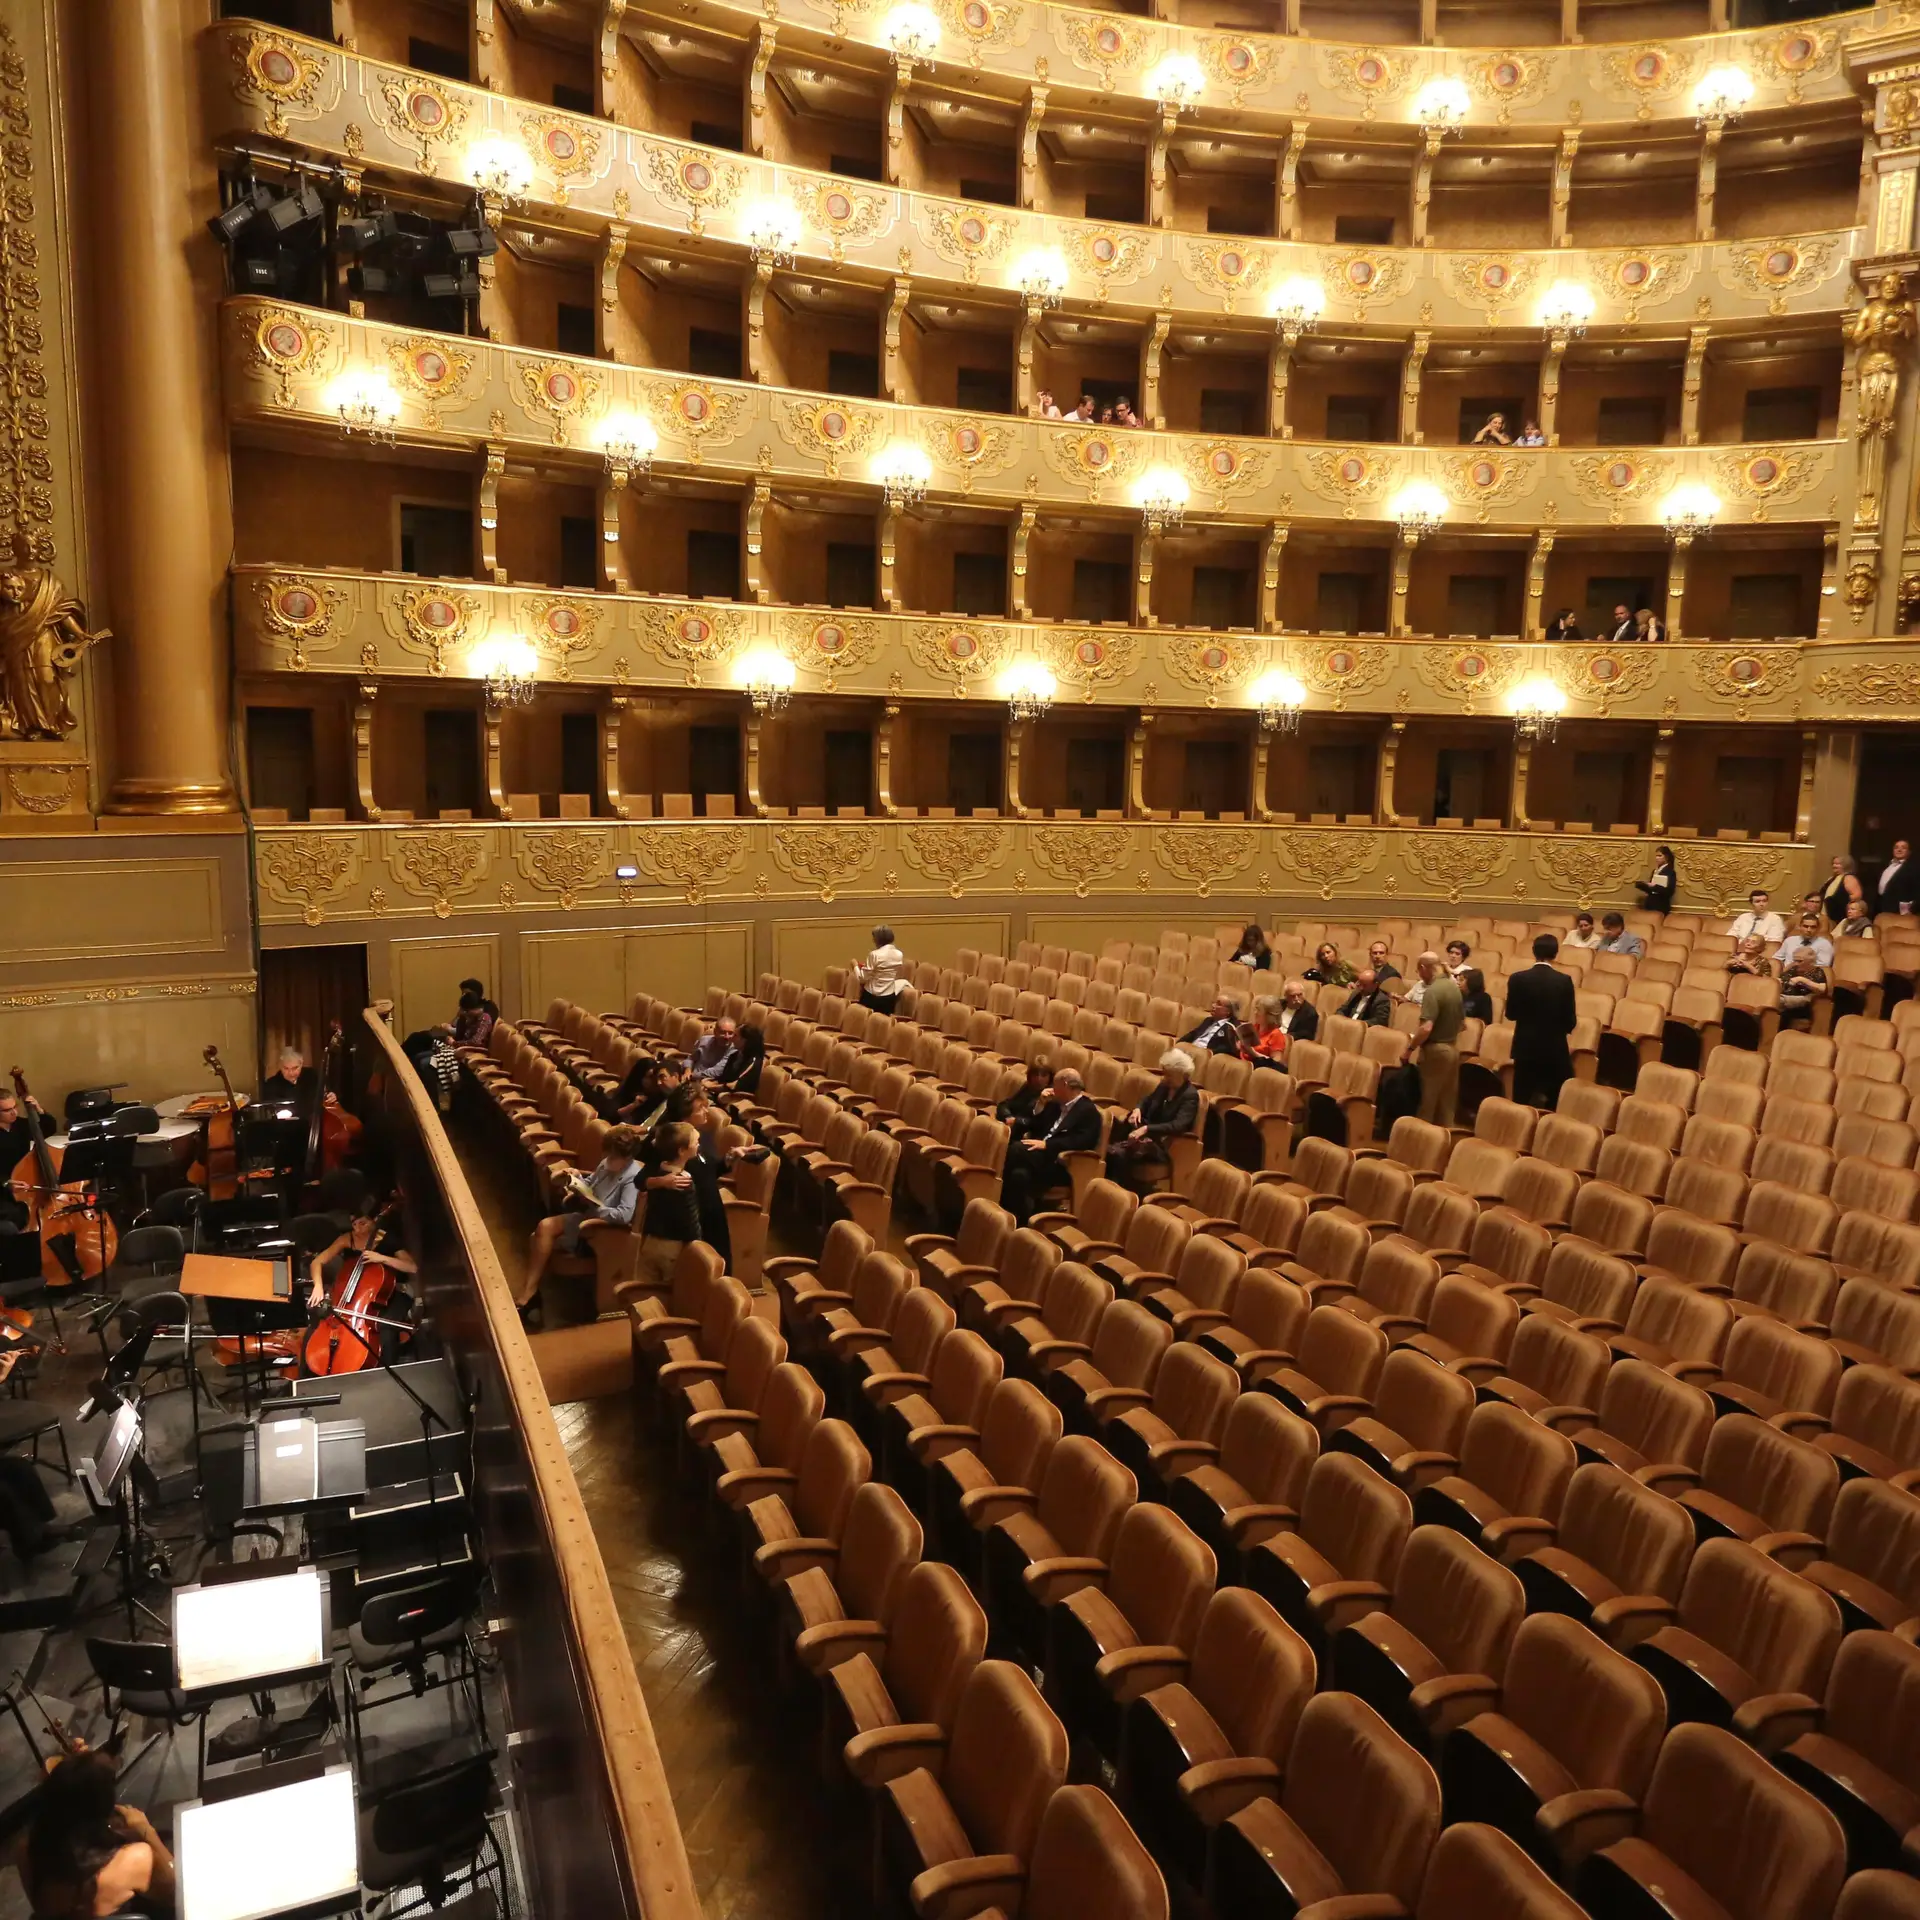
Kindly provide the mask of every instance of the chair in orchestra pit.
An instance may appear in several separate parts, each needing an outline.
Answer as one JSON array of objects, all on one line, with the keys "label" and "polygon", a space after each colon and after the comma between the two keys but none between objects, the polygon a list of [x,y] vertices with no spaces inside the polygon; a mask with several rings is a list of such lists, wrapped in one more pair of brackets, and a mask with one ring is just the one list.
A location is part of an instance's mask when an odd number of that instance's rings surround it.
[{"label": "chair in orchestra pit", "polygon": [[[464,1566],[398,1590],[371,1596],[363,1603],[358,1621],[350,1630],[346,1693],[349,1727],[357,1764],[364,1767],[364,1718],[369,1711],[401,1699],[416,1698],[437,1687],[457,1687],[466,1693],[482,1745],[488,1737],[481,1671],[468,1624],[476,1601],[477,1573]],[[383,1693],[378,1690],[383,1680],[405,1679],[406,1684]]]},{"label": "chair in orchestra pit", "polygon": [[[491,1754],[483,1753],[404,1779],[404,1783],[362,1801],[359,1811],[359,1868],[361,1881],[375,1898],[368,1910],[390,1920],[427,1910],[442,1911],[452,1892],[477,1892],[491,1879],[502,1912],[508,1900],[506,1862],[490,1818],[500,1803]],[[381,1898],[419,1887],[420,1897],[382,1905]]]}]

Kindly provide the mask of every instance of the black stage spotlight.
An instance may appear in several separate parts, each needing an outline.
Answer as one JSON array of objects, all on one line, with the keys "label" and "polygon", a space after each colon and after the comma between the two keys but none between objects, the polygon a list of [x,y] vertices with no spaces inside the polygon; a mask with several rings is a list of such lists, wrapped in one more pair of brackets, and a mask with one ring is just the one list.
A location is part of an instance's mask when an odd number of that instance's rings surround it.
[{"label": "black stage spotlight", "polygon": [[267,219],[278,232],[285,232],[294,227],[320,218],[325,208],[318,192],[311,184],[303,180],[287,195],[271,200],[265,210]]},{"label": "black stage spotlight", "polygon": [[363,217],[342,219],[336,226],[336,243],[345,251],[361,252],[373,247],[384,237],[381,221],[376,217]]}]

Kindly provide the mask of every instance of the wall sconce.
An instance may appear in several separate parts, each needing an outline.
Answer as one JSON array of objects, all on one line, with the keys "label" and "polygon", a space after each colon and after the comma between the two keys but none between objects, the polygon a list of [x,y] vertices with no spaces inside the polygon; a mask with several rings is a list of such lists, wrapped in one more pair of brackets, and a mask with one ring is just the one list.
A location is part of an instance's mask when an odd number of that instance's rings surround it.
[{"label": "wall sconce", "polygon": [[1554,282],[1542,300],[1539,316],[1540,325],[1549,332],[1577,338],[1585,334],[1596,310],[1596,302],[1591,290],[1582,283],[1563,280]]},{"label": "wall sconce", "polygon": [[1729,64],[1710,68],[1696,85],[1692,98],[1697,125],[1704,129],[1721,129],[1736,121],[1751,101],[1755,90],[1754,80],[1744,69]]},{"label": "wall sconce", "polygon": [[1276,290],[1271,301],[1271,312],[1291,336],[1312,330],[1324,313],[1326,298],[1324,287],[1318,279],[1298,275],[1287,278]]},{"label": "wall sconce", "polygon": [[734,682],[748,693],[754,713],[761,717],[779,713],[788,705],[796,679],[796,669],[791,659],[774,648],[755,648],[741,657],[734,667]]},{"label": "wall sconce", "polygon": [[475,141],[466,154],[466,176],[478,192],[489,214],[497,216],[501,211],[519,204],[531,191],[534,171],[532,163],[522,146],[495,135]]},{"label": "wall sconce", "polygon": [[384,375],[367,370],[345,373],[329,388],[328,402],[340,420],[342,432],[349,437],[359,432],[376,443],[392,444],[403,405],[398,394]]},{"label": "wall sconce", "polygon": [[1052,672],[1038,661],[1029,659],[1016,662],[1003,678],[1001,691],[1007,702],[1010,718],[1014,723],[1028,723],[1044,718],[1051,707],[1057,691],[1057,681]]},{"label": "wall sconce", "polygon": [[473,674],[484,681],[488,705],[498,708],[531,706],[537,694],[538,654],[532,643],[520,634],[485,640],[474,647],[470,657]]},{"label": "wall sconce", "polygon": [[1515,722],[1516,738],[1524,742],[1551,741],[1556,738],[1559,720],[1567,705],[1567,695],[1557,683],[1544,675],[1535,675],[1524,680],[1514,691],[1510,704]]},{"label": "wall sconce", "polygon": [[1413,107],[1415,119],[1429,132],[1443,137],[1463,126],[1470,110],[1470,98],[1465,83],[1456,76],[1442,74],[1427,81],[1415,96]]},{"label": "wall sconce", "polygon": [[1135,500],[1141,511],[1148,533],[1156,535],[1181,527],[1190,497],[1190,485],[1183,475],[1170,468],[1162,466],[1149,469],[1142,477],[1135,490]]},{"label": "wall sconce", "polygon": [[1283,670],[1270,670],[1257,678],[1249,690],[1249,700],[1258,710],[1261,729],[1265,732],[1297,733],[1307,690],[1296,676]]},{"label": "wall sconce", "polygon": [[1166,55],[1149,73],[1146,80],[1147,90],[1175,114],[1189,110],[1205,90],[1206,76],[1197,59],[1189,54],[1176,52]]},{"label": "wall sconce", "polygon": [[784,202],[763,200],[750,207],[746,216],[746,239],[754,264],[791,269],[795,264],[802,231],[801,221],[796,208]]},{"label": "wall sconce", "polygon": [[1447,498],[1435,484],[1429,481],[1416,479],[1402,487],[1391,502],[1389,512],[1398,524],[1403,539],[1411,546],[1435,534],[1444,523],[1448,507]]},{"label": "wall sconce", "polygon": [[1020,256],[1013,270],[1013,279],[1029,304],[1048,309],[1056,308],[1063,299],[1069,279],[1069,267],[1065,257],[1059,248],[1048,247],[1031,249]]},{"label": "wall sconce", "polygon": [[873,461],[872,478],[883,488],[888,505],[896,509],[917,504],[925,497],[931,477],[932,465],[930,458],[922,448],[909,442],[894,442],[884,449]]},{"label": "wall sconce", "polygon": [[1722,503],[1711,488],[1700,482],[1683,482],[1670,492],[1662,504],[1661,515],[1668,532],[1677,544],[1684,545],[1712,531]]},{"label": "wall sconce", "polygon": [[904,0],[887,14],[881,28],[882,42],[910,69],[915,62],[931,62],[941,40],[941,24],[932,9],[913,0]]},{"label": "wall sconce", "polygon": [[595,442],[603,453],[608,471],[618,485],[624,485],[629,476],[636,472],[644,477],[649,470],[658,446],[659,436],[650,421],[637,414],[623,411],[610,414],[603,419],[595,433]]}]

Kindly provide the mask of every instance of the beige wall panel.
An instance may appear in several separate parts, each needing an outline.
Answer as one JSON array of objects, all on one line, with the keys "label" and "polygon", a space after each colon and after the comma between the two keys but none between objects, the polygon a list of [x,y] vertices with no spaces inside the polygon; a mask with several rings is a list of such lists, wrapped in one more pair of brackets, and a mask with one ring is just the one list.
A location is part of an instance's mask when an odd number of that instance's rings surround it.
[{"label": "beige wall panel", "polygon": [[[626,934],[626,990],[619,1004],[621,1008],[636,994],[647,993],[681,1006],[702,1006],[710,985],[736,990],[751,986],[753,966],[753,926],[743,922],[660,927]],[[610,1004],[595,1011],[614,1010]]]},{"label": "beige wall panel", "polygon": [[13,861],[0,871],[0,922],[13,931],[7,959],[12,964],[57,958],[91,960],[219,949],[223,934],[219,861],[212,857],[156,860]]},{"label": "beige wall panel", "polygon": [[213,981],[205,993],[183,997],[153,989],[125,989],[115,1001],[59,998],[55,1005],[0,1008],[0,1060],[22,1068],[36,1097],[57,1117],[67,1094],[80,1087],[124,1083],[126,1097],[152,1102],[181,1092],[211,1090],[217,1083],[201,1057],[208,1043],[216,1045],[237,1089],[257,1083],[256,1004],[249,981],[244,992],[233,991],[233,982]]},{"label": "beige wall panel", "polygon": [[500,952],[498,938],[489,934],[393,941],[390,948],[390,992],[395,1003],[394,1028],[401,1036],[430,1024],[451,1020],[458,1006],[458,982],[471,975],[486,982],[498,1000],[494,985],[500,978]]},{"label": "beige wall panel", "polygon": [[[843,966],[869,952],[876,915],[842,914],[830,917],[776,920],[773,929],[773,968],[778,973],[810,983],[818,980],[827,967]],[[1006,951],[1010,923],[1007,915],[957,913],[915,916],[887,915],[898,945],[914,960],[948,964],[961,947],[997,952]]]},{"label": "beige wall panel", "polygon": [[[1042,945],[1061,945],[1098,954],[1108,941],[1126,940],[1137,943],[1154,943],[1164,929],[1185,930],[1191,934],[1212,935],[1214,928],[1236,920],[1244,924],[1240,909],[1244,903],[1223,902],[1218,913],[1205,917],[1163,915],[1035,914],[1029,915],[1025,937]],[[1307,916],[1304,909],[1294,909],[1286,917],[1288,922]]]},{"label": "beige wall panel", "polygon": [[558,996],[600,1012],[623,1009],[629,996],[622,938],[618,933],[606,930],[528,932],[519,937],[522,1017],[544,1020],[549,1003]]}]

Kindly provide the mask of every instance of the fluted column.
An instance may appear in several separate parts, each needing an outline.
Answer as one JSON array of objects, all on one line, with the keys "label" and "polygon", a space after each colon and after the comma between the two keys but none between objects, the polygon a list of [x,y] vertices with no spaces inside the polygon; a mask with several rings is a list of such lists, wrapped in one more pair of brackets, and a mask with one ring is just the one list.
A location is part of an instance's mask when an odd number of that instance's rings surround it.
[{"label": "fluted column", "polygon": [[236,810],[226,754],[225,534],[216,542],[214,497],[225,497],[227,465],[224,421],[212,359],[213,309],[195,286],[190,262],[212,246],[203,223],[213,206],[195,204],[187,110],[197,95],[188,10],[173,0],[119,0],[111,7],[87,9],[81,66],[90,94],[93,299],[102,323],[96,370],[104,530],[96,544],[108,580],[118,752],[108,811],[136,815],[206,815]]}]

